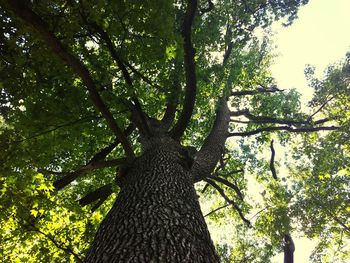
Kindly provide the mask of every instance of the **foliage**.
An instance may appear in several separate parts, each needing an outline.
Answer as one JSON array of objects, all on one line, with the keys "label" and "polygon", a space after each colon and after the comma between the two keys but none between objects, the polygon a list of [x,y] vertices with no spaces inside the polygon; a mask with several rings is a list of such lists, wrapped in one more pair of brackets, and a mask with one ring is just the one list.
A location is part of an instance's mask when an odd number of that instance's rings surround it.
[{"label": "foliage", "polygon": [[[110,126],[110,122],[96,105],[81,69],[85,67],[95,85],[95,89],[113,117],[117,126],[126,131],[133,118],[131,107],[137,101],[150,118],[162,119],[169,104],[175,104],[175,120],[179,120],[186,101],[186,53],[182,28],[186,10],[185,1],[28,1],[27,6],[44,21],[44,29],[33,28],[8,7],[9,3],[1,0],[0,19],[1,27],[0,104],[0,163],[1,251],[2,258],[8,262],[80,262],[100,223],[107,213],[119,191],[114,177],[124,169],[117,161],[124,157],[125,145],[116,144],[120,136]],[[285,23],[290,24],[296,17],[298,7],[308,1],[218,0],[220,1],[199,1],[192,32],[197,90],[193,113],[182,140],[182,144],[200,149],[213,125],[222,94],[232,95],[230,102],[231,118],[228,141],[221,160],[212,175],[221,178],[217,183],[231,201],[230,208],[221,209],[207,217],[211,223],[234,222],[234,236],[229,240],[216,243],[223,262],[268,262],[272,256],[283,249],[283,236],[296,230],[321,239],[313,259],[327,261],[325,252],[348,243],[349,187],[349,60],[329,68],[323,81],[314,78],[312,66],[306,69],[307,76],[315,90],[315,97],[310,103],[312,114],[301,112],[299,95],[295,90],[283,91],[276,87],[268,69],[273,57],[268,39],[259,42],[253,35],[253,30],[259,26],[267,27],[276,19],[285,18]],[[273,138],[283,146],[294,147],[293,157],[296,162],[289,177],[281,175],[281,180],[272,180],[266,156],[267,146]],[[200,199],[213,200],[210,209],[229,205],[212,186],[205,185]],[[106,185],[110,187],[110,197],[101,205],[98,198],[85,207],[80,205],[83,198]],[[132,150],[137,154],[142,153],[138,129],[127,133]],[[62,48],[59,52],[50,48],[42,34],[45,29],[61,42]],[[76,173],[77,177],[60,191],[53,187],[58,179]],[[80,60],[80,71],[69,65],[66,53]],[[251,192],[250,184],[254,175],[262,191]],[[326,127],[332,132],[304,134],[301,138],[297,133],[317,131]],[[349,252],[344,249],[338,255],[340,262],[349,258]],[[263,193],[260,201],[249,201],[247,196]],[[115,164],[96,168],[101,160]],[[247,228],[247,217],[253,224],[254,228]],[[321,126],[329,120],[333,126]],[[101,157],[101,153],[109,147],[109,151]],[[318,116],[327,119],[319,122]],[[305,166],[305,155],[309,159]]]}]

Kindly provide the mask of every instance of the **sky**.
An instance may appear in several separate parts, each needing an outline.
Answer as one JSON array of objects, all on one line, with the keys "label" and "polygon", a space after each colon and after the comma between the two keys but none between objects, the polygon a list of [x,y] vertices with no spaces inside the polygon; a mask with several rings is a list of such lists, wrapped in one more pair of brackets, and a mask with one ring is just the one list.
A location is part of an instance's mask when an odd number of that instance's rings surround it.
[{"label": "sky", "polygon": [[273,75],[276,79],[279,86],[284,89],[295,88],[305,96],[303,102],[311,98],[312,92],[311,88],[307,88],[307,83],[304,76],[305,65],[310,64],[316,66],[316,74],[321,77],[327,65],[331,64],[345,57],[346,52],[350,50],[350,36],[349,32],[350,24],[350,0],[310,0],[308,4],[300,9],[298,14],[299,18],[289,27],[282,27],[280,23],[275,23],[272,27],[273,32],[276,32],[273,38],[276,48],[275,53],[279,56],[275,59],[275,63],[271,68]]},{"label": "sky", "polygon": [[[309,4],[299,9],[299,18],[289,27],[283,27],[278,22],[272,25],[273,37],[273,42],[276,46],[275,52],[278,56],[275,60],[274,64],[271,68],[272,73],[277,82],[278,86],[283,89],[296,88],[302,95],[302,102],[305,103],[312,97],[312,89],[307,86],[307,82],[304,75],[305,65],[310,64],[316,66],[316,73],[318,77],[322,77],[324,71],[328,65],[336,62],[344,58],[347,51],[350,51],[350,0],[310,0]],[[315,243],[304,238],[300,237],[294,239],[296,247],[294,262],[306,263],[309,262],[309,257]],[[279,263],[283,262],[283,253],[273,258],[273,263]]]}]

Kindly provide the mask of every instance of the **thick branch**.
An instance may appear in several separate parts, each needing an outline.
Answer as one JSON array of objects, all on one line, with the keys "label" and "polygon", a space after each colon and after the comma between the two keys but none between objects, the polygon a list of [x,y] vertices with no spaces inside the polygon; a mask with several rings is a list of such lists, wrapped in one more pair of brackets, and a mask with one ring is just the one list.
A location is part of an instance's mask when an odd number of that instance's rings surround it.
[{"label": "thick branch", "polygon": [[173,128],[171,132],[171,135],[174,139],[179,140],[184,132],[188,125],[193,112],[196,96],[197,83],[195,69],[195,63],[194,58],[195,54],[195,50],[192,43],[191,36],[191,31],[193,22],[197,7],[197,0],[188,0],[188,4],[184,20],[182,27],[182,31],[184,54],[184,58],[185,80],[186,84],[185,91],[185,98],[183,108],[178,121]]},{"label": "thick branch", "polygon": [[[84,175],[88,173],[93,170],[108,167],[118,166],[126,161],[125,159],[121,159],[109,160],[103,161],[112,150],[117,146],[119,142],[115,140],[115,142],[108,146],[104,148],[94,155],[87,164],[81,167],[75,171],[68,173],[63,177],[55,182],[53,184],[57,190],[60,190],[79,177]],[[134,125],[131,124],[125,129],[124,134],[125,136],[129,136],[134,129]],[[60,173],[48,171],[40,170],[45,173],[58,174],[62,175],[64,173],[60,172]]]},{"label": "thick branch", "polygon": [[69,66],[70,66],[77,75],[82,79],[88,90],[90,98],[97,109],[106,120],[108,125],[121,143],[128,159],[131,161],[134,157],[133,151],[127,139],[117,124],[112,114],[104,103],[97,90],[94,82],[88,70],[82,62],[70,53],[48,28],[47,24],[22,1],[18,0],[11,0],[4,3],[17,15],[33,27],[39,34],[53,52]]},{"label": "thick branch", "polygon": [[227,134],[229,122],[229,111],[227,103],[225,98],[221,98],[219,102],[219,106],[216,114],[216,118],[213,126],[210,133],[205,140],[201,148],[196,155],[194,159],[194,163],[192,167],[191,171],[194,177],[194,182],[197,182],[211,174],[222,155],[224,150],[225,144],[227,138]]},{"label": "thick branch", "polygon": [[270,147],[271,151],[270,167],[270,168],[272,175],[275,180],[278,180],[276,170],[274,165],[275,155],[275,150],[273,144],[274,141],[272,139],[271,141]]},{"label": "thick branch", "polygon": [[81,167],[77,170],[69,173],[67,174],[63,177],[54,182],[53,185],[54,186],[56,190],[60,190],[78,178],[94,170],[103,168],[110,167],[118,166],[125,163],[127,161],[123,158],[119,159],[109,160],[104,161],[90,162],[88,164]]},{"label": "thick branch", "polygon": [[118,142],[114,142],[108,146],[104,148],[94,155],[88,163],[89,164],[104,160],[111,151],[117,146]]},{"label": "thick branch", "polygon": [[138,127],[142,133],[148,136],[151,136],[151,131],[149,127],[146,119],[146,115],[142,109],[141,105],[137,97],[135,96],[131,99],[133,103],[133,115],[135,115],[135,118],[138,119],[137,123],[139,123],[139,127]]},{"label": "thick branch", "polygon": [[180,91],[181,91],[181,87],[179,75],[181,67],[177,61],[175,59],[175,67],[172,73],[173,84],[171,92],[168,96],[167,101],[166,109],[163,118],[161,120],[167,130],[170,128],[174,120],[178,103]]},{"label": "thick branch", "polygon": [[220,194],[228,204],[232,205],[234,208],[238,213],[242,220],[250,227],[251,227],[251,225],[250,221],[245,218],[242,211],[238,206],[233,200],[229,199],[222,189],[213,181],[209,179],[205,179],[205,181],[215,188]]},{"label": "thick branch", "polygon": [[[98,200],[102,200],[104,201],[113,193],[112,186],[111,184],[107,184],[89,193],[85,196],[79,200],[80,205],[85,206],[90,204]],[[95,210],[99,207],[94,207],[94,211]]]},{"label": "thick branch", "polygon": [[223,64],[227,64],[226,63],[228,60],[232,52],[233,46],[233,42],[231,41],[228,45],[226,50],[224,54],[223,60]]},{"label": "thick branch", "polygon": [[268,127],[260,128],[252,131],[242,132],[233,132],[228,134],[229,137],[238,136],[242,136],[242,137],[254,135],[258,134],[262,132],[270,132],[283,130],[291,132],[299,133],[308,132],[313,132],[325,130],[336,130],[340,128],[340,127],[335,126],[323,127],[312,127],[298,128],[294,128],[287,126],[270,126]]},{"label": "thick branch", "polygon": [[233,92],[231,92],[231,96],[240,96],[251,95],[255,95],[261,93],[272,93],[280,91],[284,91],[276,87],[272,87],[270,88],[258,88],[255,90],[245,90]]}]

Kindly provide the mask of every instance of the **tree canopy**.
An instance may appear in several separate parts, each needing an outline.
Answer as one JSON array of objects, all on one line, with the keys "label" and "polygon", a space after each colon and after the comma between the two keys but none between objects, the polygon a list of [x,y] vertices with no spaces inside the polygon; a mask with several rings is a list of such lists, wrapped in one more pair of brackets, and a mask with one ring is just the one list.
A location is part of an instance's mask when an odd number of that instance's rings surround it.
[{"label": "tree canopy", "polygon": [[[206,205],[208,225],[225,224],[235,232],[229,240],[215,240],[217,250],[223,262],[268,262],[272,256],[286,248],[291,235],[303,233],[319,243],[311,257],[314,262],[346,262],[350,257],[349,245],[350,229],[349,111],[350,99],[350,57],[329,67],[323,79],[315,79],[313,66],[306,67],[305,74],[315,92],[307,111],[301,108],[299,92],[277,87],[269,70],[273,57],[269,39],[258,40],[254,35],[254,28],[267,28],[274,20],[282,19],[287,26],[296,18],[298,9],[306,0],[279,1],[275,0],[163,1],[87,1],[83,0],[37,1],[1,0],[0,129],[0,209],[0,250],[4,262],[81,262],[101,222],[108,212],[120,190],[119,180],[130,162],[142,153],[142,138],[154,136],[154,130],[149,130],[149,123],[160,123],[174,139],[179,141],[197,156],[216,155],[215,161],[193,166],[197,191],[201,202]],[[225,116],[226,100],[229,106],[229,117]],[[228,129],[219,125],[225,119]],[[253,180],[260,189],[251,187]]]}]

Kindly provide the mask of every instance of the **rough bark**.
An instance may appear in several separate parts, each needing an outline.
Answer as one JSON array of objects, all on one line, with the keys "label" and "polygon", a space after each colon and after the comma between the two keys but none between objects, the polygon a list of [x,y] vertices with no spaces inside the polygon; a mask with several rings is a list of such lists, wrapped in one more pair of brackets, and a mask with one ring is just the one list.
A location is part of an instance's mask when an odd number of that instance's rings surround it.
[{"label": "rough bark", "polygon": [[142,156],[136,159],[123,178],[119,178],[121,185],[121,190],[113,207],[101,225],[85,260],[86,263],[100,262],[219,262],[199,205],[190,172],[183,165],[182,147],[172,140],[165,141],[163,137],[157,145],[155,141],[152,148],[148,148]]},{"label": "rough bark", "polygon": [[221,97],[219,105],[214,123],[210,133],[205,140],[202,147],[195,156],[194,163],[192,169],[193,179],[195,183],[210,175],[218,162],[224,151],[225,143],[227,138],[229,121],[230,115],[226,99]]}]

